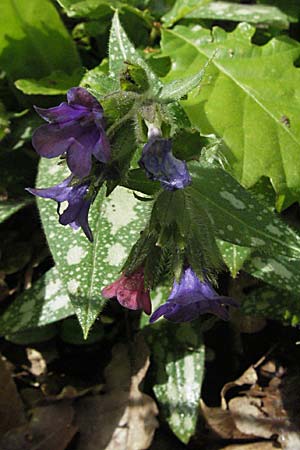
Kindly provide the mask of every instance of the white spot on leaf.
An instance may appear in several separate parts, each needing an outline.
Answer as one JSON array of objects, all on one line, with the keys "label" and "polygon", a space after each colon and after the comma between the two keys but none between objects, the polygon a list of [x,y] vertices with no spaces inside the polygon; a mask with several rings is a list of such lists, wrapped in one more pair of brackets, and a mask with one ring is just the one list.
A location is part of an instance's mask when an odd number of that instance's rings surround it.
[{"label": "white spot on leaf", "polygon": [[87,253],[83,248],[77,245],[73,247],[68,251],[66,259],[69,266],[70,265],[79,264],[86,255]]},{"label": "white spot on leaf", "polygon": [[106,259],[109,265],[114,266],[119,266],[124,260],[127,255],[127,251],[125,247],[119,243],[117,243],[112,245],[109,249]]},{"label": "white spot on leaf", "polygon": [[234,208],[239,209],[245,209],[246,207],[246,206],[242,201],[238,199],[231,193],[227,191],[220,191],[220,196],[225,199],[229,201],[229,202]]}]

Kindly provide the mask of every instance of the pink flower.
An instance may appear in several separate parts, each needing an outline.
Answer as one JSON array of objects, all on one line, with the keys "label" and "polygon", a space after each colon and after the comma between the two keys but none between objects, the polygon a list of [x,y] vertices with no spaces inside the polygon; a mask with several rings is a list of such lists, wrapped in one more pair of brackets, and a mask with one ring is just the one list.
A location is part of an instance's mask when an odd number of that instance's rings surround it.
[{"label": "pink flower", "polygon": [[147,315],[151,314],[151,302],[150,298],[149,289],[145,289],[144,282],[144,276],[143,269],[141,268],[129,276],[122,274],[120,278],[113,282],[113,283],[102,290],[102,294],[104,298],[109,299],[116,297],[118,301],[123,307],[134,310],[142,309]]}]

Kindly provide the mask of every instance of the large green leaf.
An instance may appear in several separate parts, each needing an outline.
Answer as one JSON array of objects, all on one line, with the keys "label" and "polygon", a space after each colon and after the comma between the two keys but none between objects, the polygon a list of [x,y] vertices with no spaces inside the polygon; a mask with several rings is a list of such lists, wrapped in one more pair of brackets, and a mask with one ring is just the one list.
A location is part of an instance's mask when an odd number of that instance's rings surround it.
[{"label": "large green leaf", "polygon": [[154,388],[154,392],[171,429],[180,440],[186,444],[195,432],[199,409],[199,403],[204,372],[205,352],[201,334],[194,324],[173,324],[166,321],[161,321],[155,325],[145,329],[144,332],[152,350],[153,361],[156,366],[156,378]]},{"label": "large green leaf", "polygon": [[74,45],[55,8],[50,0],[32,0],[28,1],[20,0],[1,0],[0,5],[0,65],[8,74],[12,79],[25,78],[40,78],[45,76],[56,70],[61,70],[70,73],[75,70],[79,63],[79,58]]},{"label": "large green leaf", "polygon": [[220,20],[241,21],[253,23],[261,23],[273,26],[274,27],[285,29],[289,27],[289,21],[287,15],[282,12],[277,8],[273,6],[263,5],[257,5],[237,4],[228,2],[219,1],[213,2],[203,6],[198,7],[186,15],[186,18],[191,18],[193,19],[198,18]]},{"label": "large green leaf", "polygon": [[296,258],[300,259],[300,237],[274,213],[267,209],[264,204],[260,204],[252,194],[246,190],[229,174],[222,169],[216,168],[203,167],[198,163],[190,163],[189,167],[193,178],[191,186],[185,189],[191,191],[195,202],[198,200],[200,209],[205,208],[215,228],[215,232],[217,237],[235,244],[247,247],[255,247],[262,252],[264,252]]},{"label": "large green leaf", "polygon": [[15,82],[16,87],[24,93],[28,95],[56,95],[65,94],[71,87],[79,85],[80,82],[83,76],[83,69],[80,68],[70,74],[60,71],[56,71],[47,76],[43,78],[38,80],[32,79],[20,79]]},{"label": "large green leaf", "polygon": [[26,290],[16,298],[0,317],[0,334],[3,335],[17,332],[21,330],[43,326],[62,319],[74,314],[74,310],[66,290],[60,278],[56,268],[52,268],[36,282],[30,289]]},{"label": "large green leaf", "polygon": [[174,23],[183,18],[189,13],[202,6],[207,4],[211,2],[211,0],[176,0],[174,5],[172,9],[165,14],[162,19],[166,26],[172,26]]},{"label": "large green leaf", "polygon": [[[39,199],[38,203],[43,224],[47,239],[62,281],[66,288],[85,335],[87,335],[89,329],[104,305],[104,300],[101,294],[102,288],[116,279],[133,243],[137,240],[139,233],[143,228],[148,216],[149,205],[138,201],[131,192],[124,188],[118,187],[106,200],[103,191],[99,193],[90,211],[89,220],[94,236],[94,243],[92,244],[88,241],[81,230],[74,232],[69,226],[65,227],[59,224],[56,209],[56,203],[51,200]],[[37,183],[39,187],[46,187],[61,181],[67,174],[64,169],[57,165],[55,161],[45,160],[41,160]]]},{"label": "large green leaf", "polygon": [[300,70],[294,66],[294,62],[300,55],[300,43],[286,37],[274,38],[265,45],[257,46],[250,42],[255,29],[247,23],[241,23],[233,32],[227,33],[218,27],[214,28],[212,32],[197,25],[190,27],[178,26],[171,30],[164,30],[162,41],[163,56],[170,56],[172,61],[172,69],[167,77],[167,81],[196,74],[217,50],[212,62],[207,69],[201,88],[191,93],[187,101],[182,102],[192,124],[204,134],[214,133],[222,137],[228,149],[225,155],[235,177],[246,187],[253,185],[260,177],[265,176],[270,178],[278,196],[276,205],[279,209],[298,199],[300,192],[300,106],[299,102],[300,90]]}]

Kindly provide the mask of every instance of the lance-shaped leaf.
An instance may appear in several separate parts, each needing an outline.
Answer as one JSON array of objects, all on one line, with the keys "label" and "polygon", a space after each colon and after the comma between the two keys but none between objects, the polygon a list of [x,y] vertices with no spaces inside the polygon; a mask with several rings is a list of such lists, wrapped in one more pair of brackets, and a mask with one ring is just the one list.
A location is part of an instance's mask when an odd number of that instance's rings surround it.
[{"label": "lance-shaped leaf", "polygon": [[233,278],[235,278],[240,270],[242,269],[245,262],[251,254],[252,249],[248,247],[244,247],[227,242],[226,241],[218,240],[217,243],[221,253],[224,261],[226,265],[229,269]]},{"label": "lance-shaped leaf", "polygon": [[124,71],[126,61],[137,65],[144,69],[148,79],[148,83],[150,88],[154,94],[158,92],[162,84],[152,70],[145,61],[139,54],[127,36],[120,22],[118,13],[116,12],[113,18],[109,42],[109,72],[111,77],[116,80],[116,85],[119,85],[119,78],[122,71]]},{"label": "lance-shaped leaf", "polygon": [[287,37],[273,38],[267,44],[260,46],[254,45],[251,41],[255,29],[247,23],[240,23],[233,32],[228,33],[218,27],[214,28],[212,32],[197,25],[190,28],[178,26],[171,30],[164,30],[162,42],[163,56],[170,56],[173,66],[165,81],[170,81],[197,73],[217,49],[217,52],[207,70],[200,90],[193,91],[187,101],[182,102],[192,124],[204,134],[214,133],[222,137],[228,149],[225,155],[234,176],[246,187],[252,186],[263,176],[270,178],[277,194],[277,209],[281,208],[300,198],[300,107],[299,103],[300,89],[300,70],[293,64],[300,56],[300,47],[299,43]]},{"label": "lance-shaped leaf", "polygon": [[[90,244],[80,229],[76,232],[68,226],[65,227],[59,224],[56,210],[56,202],[50,200],[38,199],[38,204],[46,236],[61,279],[68,293],[83,330],[85,336],[104,305],[104,300],[101,294],[101,290],[119,276],[119,272],[133,244],[137,239],[147,219],[149,206],[143,202],[139,202],[126,188],[116,188],[109,198],[105,199],[104,191],[100,191],[90,211],[89,222],[94,234],[94,243]],[[41,160],[37,183],[39,187],[47,187],[57,183],[66,177],[65,169],[57,165],[55,160]]]},{"label": "lance-shaped leaf", "polygon": [[214,168],[202,167],[197,163],[190,163],[189,166],[192,177],[192,184],[186,189],[191,191],[195,202],[199,201],[199,208],[205,208],[215,228],[216,236],[223,240],[239,245],[247,247],[256,247],[259,251],[276,253],[285,256],[300,259],[300,237],[274,213],[267,209],[264,205],[259,203],[253,195],[242,187],[233,177],[222,169]]},{"label": "lance-shaped leaf", "polygon": [[204,372],[205,356],[205,348],[202,340],[202,336],[195,324],[188,323],[184,324],[172,324],[165,321],[161,321],[144,329],[147,341],[152,349],[153,361],[157,368],[154,389],[155,394],[170,427],[175,434],[182,442],[187,443],[191,437],[195,432],[199,409],[199,403]]},{"label": "lance-shaped leaf", "polygon": [[204,66],[199,72],[194,75],[184,78],[177,79],[165,84],[162,88],[159,94],[159,100],[164,102],[169,102],[180,99],[186,95],[195,88],[197,87],[202,80],[205,74],[207,68],[214,56],[206,62]]},{"label": "lance-shaped leaf", "polygon": [[74,314],[74,310],[66,290],[60,278],[56,268],[52,268],[38,280],[34,284],[30,289],[26,290],[15,299],[0,318],[0,334],[3,335],[17,332],[23,330],[43,326],[62,319]]}]

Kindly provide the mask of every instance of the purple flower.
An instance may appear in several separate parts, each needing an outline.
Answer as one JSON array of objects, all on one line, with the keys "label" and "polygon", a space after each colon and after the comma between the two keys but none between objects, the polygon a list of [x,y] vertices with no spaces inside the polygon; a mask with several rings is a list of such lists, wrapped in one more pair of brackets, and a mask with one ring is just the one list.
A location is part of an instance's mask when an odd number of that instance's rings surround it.
[{"label": "purple flower", "polygon": [[[82,228],[88,239],[92,242],[93,238],[91,230],[88,223],[88,214],[91,203],[91,199],[87,199],[87,195],[90,182],[87,182],[75,185],[70,185],[73,176],[70,176],[59,184],[49,188],[39,189],[27,188],[26,190],[32,194],[40,197],[53,199],[58,202],[58,206],[59,222],[63,225],[69,225],[74,229]],[[61,203],[66,201],[68,204],[67,208],[61,213],[59,211]]]},{"label": "purple flower", "polygon": [[163,188],[171,191],[177,189],[182,189],[191,183],[191,178],[186,165],[185,161],[182,161],[174,157],[171,150],[172,145],[170,140],[158,137],[152,137],[149,141],[143,148],[141,159],[139,161],[139,165],[144,168],[148,177],[149,178],[156,181],[160,181]]},{"label": "purple flower", "polygon": [[214,314],[224,320],[229,320],[229,315],[227,306],[238,306],[234,300],[228,297],[220,296],[217,293],[212,287],[208,281],[201,282],[191,268],[186,268],[180,280],[179,285],[175,280],[172,291],[166,303],[160,306],[152,315],[150,319],[151,323],[155,321],[162,316],[171,321],[176,322],[184,322],[194,320],[201,314],[209,313]]},{"label": "purple flower", "polygon": [[38,114],[49,123],[41,126],[34,132],[32,140],[33,146],[39,155],[43,157],[50,158],[56,157],[66,152],[67,158],[67,163],[72,173],[77,177],[82,178],[88,176],[91,170],[92,164],[92,154],[99,162],[106,163],[110,157],[110,146],[104,130],[103,108],[97,100],[86,90],[80,87],[74,87],[69,90],[67,94],[67,99],[68,103],[63,102],[58,106],[46,109],[35,107]]}]

